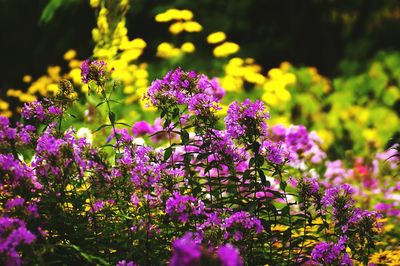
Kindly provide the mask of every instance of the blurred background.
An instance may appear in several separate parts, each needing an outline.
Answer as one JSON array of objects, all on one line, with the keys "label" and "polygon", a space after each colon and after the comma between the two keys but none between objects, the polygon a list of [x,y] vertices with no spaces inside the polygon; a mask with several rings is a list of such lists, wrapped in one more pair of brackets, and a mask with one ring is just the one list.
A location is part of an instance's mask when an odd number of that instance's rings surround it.
[{"label": "blurred background", "polygon": [[[144,55],[145,60],[151,60],[158,43],[167,38],[168,32],[154,21],[154,15],[171,7],[193,10],[198,22],[209,31],[222,31],[242,46],[239,55],[256,58],[258,62],[267,69],[276,66],[283,61],[288,61],[295,65],[315,66],[321,73],[329,77],[344,73],[351,74],[362,69],[367,61],[380,50],[400,50],[400,3],[396,0],[369,1],[363,0],[342,1],[338,0],[309,0],[305,1],[287,0],[248,0],[244,1],[214,0],[189,1],[181,0],[133,0],[127,15],[127,24],[129,35],[142,38],[149,41],[149,46]],[[1,58],[1,72],[0,85],[2,89],[12,86],[17,86],[21,81],[21,74],[40,75],[49,64],[62,65],[62,55],[70,48],[76,49],[80,55],[90,57],[93,45],[90,31],[96,25],[96,17],[88,1],[76,0],[0,0],[1,40],[0,44]],[[211,48],[204,46],[196,46],[198,51]],[[190,38],[201,38],[201,34]]]},{"label": "blurred background", "polygon": [[[80,65],[85,58],[102,58],[116,69],[112,77],[122,81],[122,86],[116,97],[124,100],[125,106],[119,107],[120,119],[129,123],[141,119],[151,120],[155,117],[145,106],[142,97],[151,81],[164,75],[168,70],[179,66],[215,77],[226,92],[222,105],[224,112],[232,100],[263,99],[272,115],[271,124],[302,124],[319,135],[332,158],[343,157],[349,149],[356,154],[366,154],[389,147],[399,140],[400,107],[400,4],[398,0],[367,1],[361,0],[342,1],[338,0],[248,0],[244,1],[212,0],[191,1],[183,0],[121,0],[117,1],[103,0],[0,0],[1,39],[0,114],[18,121],[20,108],[25,103],[55,94],[62,77],[71,80],[77,90],[84,96],[88,88],[80,81]],[[82,110],[87,110],[94,101],[87,97],[81,102]],[[85,126],[89,123],[82,117],[79,121]]]}]

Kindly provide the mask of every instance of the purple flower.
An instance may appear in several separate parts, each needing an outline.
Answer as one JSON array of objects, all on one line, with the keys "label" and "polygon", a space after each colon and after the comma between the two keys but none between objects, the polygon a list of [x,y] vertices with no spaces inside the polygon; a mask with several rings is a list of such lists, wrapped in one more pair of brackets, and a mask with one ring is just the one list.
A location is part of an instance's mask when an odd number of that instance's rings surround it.
[{"label": "purple flower", "polygon": [[255,137],[267,136],[267,125],[266,120],[270,118],[269,112],[266,112],[263,102],[258,100],[253,103],[248,99],[247,99],[240,104],[236,101],[230,105],[228,110],[228,114],[225,119],[226,128],[228,133],[231,138],[236,139],[248,137],[251,135]]},{"label": "purple flower", "polygon": [[325,265],[353,265],[353,263],[349,256],[345,250],[345,244],[348,238],[344,237],[341,237],[337,244],[329,242],[321,242],[316,245],[312,251],[311,256],[311,261],[315,263],[319,263]]},{"label": "purple flower", "polygon": [[170,266],[189,266],[194,265],[200,261],[201,255],[201,248],[193,239],[191,233],[186,233],[182,238],[176,239],[173,243],[173,254],[170,260]]},{"label": "purple flower", "polygon": [[243,262],[239,252],[235,247],[230,244],[225,244],[227,245],[221,246],[218,249],[218,256],[221,262],[222,266],[242,266]]},{"label": "purple flower", "polygon": [[120,261],[115,265],[118,266],[136,266],[137,264],[132,261],[120,260],[122,261]]},{"label": "purple flower", "polygon": [[86,84],[90,82],[90,81],[94,81],[99,85],[103,85],[107,77],[106,74],[108,73],[106,68],[107,64],[103,61],[99,61],[97,60],[91,61],[88,59],[82,63],[81,68],[81,78],[83,83]]},{"label": "purple flower", "polygon": [[221,89],[215,80],[210,81],[205,75],[198,75],[192,71],[186,72],[179,68],[178,68],[173,71],[169,71],[162,80],[155,80],[148,89],[148,91],[144,98],[149,99],[152,105],[158,107],[159,109],[166,110],[174,108],[178,105],[188,105],[188,110],[197,115],[201,115],[205,117],[220,109],[217,103],[220,99],[222,94]]},{"label": "purple flower", "polygon": [[144,121],[139,121],[134,123],[132,127],[132,132],[134,136],[144,135],[146,134],[150,134],[154,133],[154,131],[151,125],[147,122],[143,120]]},{"label": "purple flower", "polygon": [[17,250],[20,245],[27,244],[31,244],[37,237],[28,230],[27,230],[25,222],[19,219],[15,218],[4,217],[0,217],[0,254],[5,255],[7,265],[21,265],[21,258]]},{"label": "purple flower", "polygon": [[201,200],[197,200],[195,197],[186,195],[181,195],[176,191],[173,196],[169,198],[166,202],[166,213],[170,215],[171,218],[176,218],[183,223],[189,221],[189,215],[193,215],[197,216],[203,214],[204,208],[204,204]]},{"label": "purple flower", "polygon": [[227,231],[224,238],[228,238],[231,235],[233,230],[233,236],[236,241],[242,240],[243,234],[247,234],[246,235],[252,231],[255,233],[259,234],[263,232],[264,228],[261,223],[259,219],[255,217],[252,217],[249,213],[242,211],[233,214],[229,217],[224,220],[224,227]]},{"label": "purple flower", "polygon": [[17,197],[12,199],[11,199],[6,202],[5,209],[9,210],[18,206],[22,206],[24,204],[25,200],[24,198]]}]

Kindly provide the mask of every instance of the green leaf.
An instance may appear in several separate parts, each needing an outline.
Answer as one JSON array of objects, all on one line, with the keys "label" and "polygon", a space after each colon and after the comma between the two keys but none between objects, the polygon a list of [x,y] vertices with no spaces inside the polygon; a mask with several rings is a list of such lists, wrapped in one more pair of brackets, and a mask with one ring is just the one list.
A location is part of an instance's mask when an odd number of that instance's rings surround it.
[{"label": "green leaf", "polygon": [[173,148],[169,147],[165,149],[164,152],[164,161],[167,161],[170,157],[172,153],[172,149]]},{"label": "green leaf", "polygon": [[112,126],[111,124],[104,124],[99,127],[94,131],[92,132],[94,133],[98,132],[100,130],[105,127]]},{"label": "green leaf", "polygon": [[181,136],[182,142],[183,144],[187,144],[189,141],[189,134],[186,130],[182,130],[180,134]]},{"label": "green leaf", "polygon": [[46,6],[45,7],[42,13],[40,18],[39,23],[46,24],[47,24],[53,20],[54,16],[59,9],[64,6],[67,6],[72,4],[76,4],[80,3],[80,0],[50,0]]},{"label": "green leaf", "polygon": [[99,107],[100,106],[106,102],[104,101],[102,101],[96,105],[95,108]]},{"label": "green leaf", "polygon": [[178,107],[176,107],[173,111],[172,117],[175,118],[178,116],[180,111]]},{"label": "green leaf", "polygon": [[266,177],[263,171],[264,170],[259,169],[257,170],[260,177],[261,181],[263,185],[269,187],[271,186],[270,182],[266,180]]},{"label": "green leaf", "polygon": [[280,183],[280,190],[281,188],[284,192],[287,186],[287,183],[286,182],[282,180]]},{"label": "green leaf", "polygon": [[109,113],[109,117],[111,124],[114,124],[115,122],[115,117],[116,117],[114,112],[110,111]]}]

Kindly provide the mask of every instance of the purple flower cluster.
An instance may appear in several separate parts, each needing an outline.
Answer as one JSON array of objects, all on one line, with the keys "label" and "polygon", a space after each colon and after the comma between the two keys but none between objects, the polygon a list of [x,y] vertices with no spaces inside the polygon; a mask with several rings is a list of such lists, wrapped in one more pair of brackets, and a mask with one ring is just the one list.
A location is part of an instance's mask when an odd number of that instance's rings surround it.
[{"label": "purple flower cluster", "polygon": [[210,81],[205,75],[197,75],[194,71],[184,72],[181,68],[177,68],[176,70],[168,72],[162,80],[154,80],[148,90],[147,94],[144,97],[149,99],[152,105],[162,109],[173,107],[177,105],[187,105],[189,110],[190,111],[197,115],[211,113],[219,109],[217,102],[222,98],[223,90],[214,79]]},{"label": "purple flower cluster", "polygon": [[43,187],[38,181],[33,169],[24,163],[19,161],[19,160],[14,158],[13,154],[0,154],[0,170],[2,170],[2,178],[0,181],[0,186],[8,187],[13,188],[20,186],[27,183],[34,188],[39,189]]},{"label": "purple flower cluster", "polygon": [[326,171],[324,175],[325,179],[323,184],[327,187],[328,187],[332,186],[329,184],[339,184],[343,182],[346,178],[352,175],[352,171],[351,170],[347,170],[343,167],[342,162],[341,160],[331,161],[326,162]]},{"label": "purple flower cluster", "polygon": [[354,265],[349,255],[345,250],[346,249],[345,244],[347,241],[347,237],[341,237],[337,243],[325,242],[321,242],[316,245],[312,251],[311,256],[311,261],[313,264],[316,263],[323,265]]},{"label": "purple flower cluster", "polygon": [[120,261],[115,265],[118,266],[137,266],[137,264],[132,261],[120,260],[122,261]]},{"label": "purple flower cluster", "polygon": [[270,118],[270,114],[266,111],[264,103],[258,100],[253,103],[248,98],[240,104],[236,101],[230,105],[228,110],[228,114],[225,119],[226,129],[229,136],[234,139],[238,139],[245,138],[253,135],[255,139],[251,140],[253,141],[260,136],[267,136],[267,125],[266,120]]},{"label": "purple flower cluster", "polygon": [[324,207],[327,208],[331,206],[335,207],[339,202],[337,201],[341,200],[347,204],[343,207],[347,208],[353,206],[354,202],[351,198],[352,193],[353,195],[353,190],[349,184],[343,184],[339,187],[334,187],[327,190],[326,190],[325,194],[322,199],[321,202]]},{"label": "purple flower cluster", "polygon": [[274,141],[280,141],[290,153],[290,160],[292,166],[298,166],[301,161],[308,160],[312,163],[317,164],[321,162],[326,156],[325,152],[323,152],[319,146],[321,141],[315,132],[308,132],[304,126],[293,126],[286,128],[281,125],[277,125],[272,128],[272,136],[271,136]]},{"label": "purple flower cluster", "polygon": [[199,216],[203,214],[205,208],[204,204],[201,200],[197,200],[195,197],[186,195],[181,195],[176,191],[173,196],[169,198],[166,202],[166,213],[172,218],[177,218],[180,222],[184,223],[188,221],[191,215]]},{"label": "purple flower cluster", "polygon": [[55,124],[52,124],[44,131],[37,141],[36,152],[32,161],[32,165],[35,169],[37,174],[43,176],[53,175],[58,176],[62,175],[65,169],[69,171],[77,170],[76,172],[83,176],[84,172],[99,166],[90,158],[95,157],[96,152],[93,148],[89,148],[89,144],[85,138],[77,139],[74,135],[74,130],[66,131],[63,138],[57,137],[54,128]]},{"label": "purple flower cluster", "polygon": [[173,254],[170,260],[170,266],[185,266],[196,265],[199,261],[202,255],[201,246],[194,241],[191,233],[186,233],[182,238],[176,239],[173,243]]},{"label": "purple flower cluster", "polygon": [[242,266],[243,262],[239,252],[233,245],[229,244],[219,246],[215,255],[214,256],[212,250],[208,250],[204,248],[195,242],[191,233],[186,233],[183,237],[176,239],[173,243],[173,254],[170,260],[170,266],[183,266],[200,265],[200,261],[213,261],[212,265],[219,263],[223,266]]},{"label": "purple flower cluster", "polygon": [[81,78],[83,83],[86,84],[90,82],[90,81],[94,81],[98,84],[96,85],[101,85],[104,79],[107,72],[106,68],[107,64],[103,61],[96,60],[92,61],[91,62],[89,58],[82,63],[81,68]]},{"label": "purple flower cluster", "polygon": [[231,235],[237,242],[244,238],[244,236],[248,234],[251,229],[255,233],[259,234],[263,232],[264,228],[261,223],[261,222],[258,218],[254,217],[248,213],[243,211],[241,211],[233,214],[229,217],[225,219],[223,227],[227,230],[224,236],[227,240]]},{"label": "purple flower cluster", "polygon": [[22,109],[21,113],[22,117],[28,120],[32,119],[36,119],[41,122],[43,122],[48,119],[60,116],[62,114],[62,110],[61,108],[54,105],[54,103],[49,100],[45,99],[44,102],[36,100],[36,101],[28,103],[25,103],[24,107]]},{"label": "purple flower cluster", "polygon": [[260,148],[260,154],[264,155],[269,161],[275,164],[282,164],[287,161],[290,161],[291,157],[291,153],[287,150],[286,146],[282,143],[279,142],[277,143],[270,140],[264,140]]},{"label": "purple flower cluster", "polygon": [[26,228],[25,222],[17,218],[0,217],[0,254],[5,255],[6,259],[6,265],[21,265],[21,259],[20,255],[17,250],[18,247],[24,244],[31,244],[36,238],[36,236]]},{"label": "purple flower cluster", "polygon": [[221,246],[218,249],[218,256],[221,262],[222,266],[242,266],[243,262],[239,252],[237,248],[230,244],[225,244],[227,245]]}]

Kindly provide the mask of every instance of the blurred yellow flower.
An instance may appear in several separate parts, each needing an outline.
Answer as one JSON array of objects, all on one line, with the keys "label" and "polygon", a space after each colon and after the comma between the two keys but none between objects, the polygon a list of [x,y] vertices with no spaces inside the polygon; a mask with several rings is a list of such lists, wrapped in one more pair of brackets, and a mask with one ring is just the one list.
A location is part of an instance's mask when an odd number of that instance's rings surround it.
[{"label": "blurred yellow flower", "polygon": [[181,50],[186,53],[193,53],[195,51],[195,47],[193,43],[189,42],[186,42],[181,45]]},{"label": "blurred yellow flower", "polygon": [[219,107],[222,109],[218,110],[217,109],[216,115],[219,116],[223,117],[227,115],[227,113],[229,106],[223,104],[219,104]]},{"label": "blurred yellow flower", "polygon": [[226,34],[223,32],[222,31],[218,31],[218,32],[211,33],[211,34],[207,36],[207,42],[213,44],[221,42],[225,40],[226,38]]},{"label": "blurred yellow flower", "polygon": [[49,66],[47,69],[47,71],[50,77],[51,78],[56,81],[58,81],[61,77],[60,78],[61,67],[59,66]]},{"label": "blurred yellow flower", "polygon": [[239,47],[240,48],[238,44],[231,42],[225,42],[220,45],[214,48],[213,52],[216,57],[225,57],[235,53],[239,51]]},{"label": "blurred yellow flower", "polygon": [[24,75],[22,80],[24,83],[28,83],[32,81],[32,76],[28,75]]},{"label": "blurred yellow flower", "polygon": [[99,29],[95,28],[93,29],[92,30],[92,37],[93,41],[97,43],[98,42],[101,40],[101,35]]},{"label": "blurred yellow flower", "polygon": [[145,48],[147,44],[146,43],[143,39],[139,38],[136,38],[130,41],[122,41],[121,45],[120,45],[119,49],[123,50],[136,49],[143,49]]},{"label": "blurred yellow flower", "polygon": [[169,30],[172,34],[176,35],[180,33],[184,30],[184,24],[181,22],[179,21],[174,23],[169,26]]},{"label": "blurred yellow flower", "polygon": [[193,21],[186,21],[188,22],[184,22],[183,26],[185,31],[190,32],[200,32],[202,30],[202,26],[197,22]]},{"label": "blurred yellow flower", "polygon": [[63,60],[69,61],[75,58],[77,54],[77,52],[75,50],[71,49],[69,50],[65,53],[63,57],[65,59]]},{"label": "blurred yellow flower", "polygon": [[100,1],[101,0],[90,0],[90,4],[92,8],[96,8],[99,7]]},{"label": "blurred yellow flower", "polygon": [[159,44],[157,48],[157,56],[163,58],[169,58],[177,56],[181,53],[179,49],[174,47],[172,44],[166,42],[162,42],[164,43]]},{"label": "blurred yellow flower", "polygon": [[107,18],[108,12],[109,11],[105,8],[101,8],[97,22],[97,27],[101,33],[107,34],[109,31],[109,27]]},{"label": "blurred yellow flower", "polygon": [[383,251],[380,251],[375,253],[371,255],[370,260],[371,263],[382,265],[400,265],[400,251],[398,250],[387,250]]},{"label": "blurred yellow flower", "polygon": [[170,9],[162,13],[156,15],[155,20],[157,22],[168,22],[172,20],[185,20],[187,21],[192,19],[193,17],[193,13],[189,10],[182,10],[174,9]]},{"label": "blurred yellow flower", "polygon": [[7,110],[9,107],[9,103],[5,102],[4,100],[0,99],[0,109],[3,110]]}]

